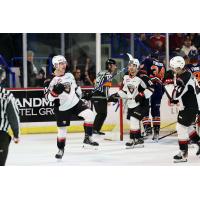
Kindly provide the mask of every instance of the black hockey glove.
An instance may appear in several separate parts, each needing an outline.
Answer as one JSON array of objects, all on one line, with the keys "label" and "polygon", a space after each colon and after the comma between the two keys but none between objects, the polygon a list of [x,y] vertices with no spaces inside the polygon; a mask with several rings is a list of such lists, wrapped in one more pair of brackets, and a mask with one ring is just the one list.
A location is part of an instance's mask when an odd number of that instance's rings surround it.
[{"label": "black hockey glove", "polygon": [[145,96],[143,92],[140,92],[135,98],[135,102],[137,102],[141,103],[145,100]]},{"label": "black hockey glove", "polygon": [[65,86],[63,84],[59,83],[56,85],[55,84],[51,93],[53,96],[57,96],[61,94],[65,89]]},{"label": "black hockey glove", "polygon": [[179,100],[176,100],[170,99],[170,103],[173,104],[178,104],[179,102]]},{"label": "black hockey glove", "polygon": [[174,80],[174,72],[172,70],[168,70],[168,72],[167,70],[164,76],[163,81],[163,82],[165,85],[169,84],[173,84],[174,83],[173,78]]},{"label": "black hockey glove", "polygon": [[116,93],[112,94],[111,96],[109,96],[107,101],[110,102],[118,102],[118,100],[120,97],[118,93]]},{"label": "black hockey glove", "polygon": [[44,89],[45,88],[48,88],[50,84],[51,80],[52,79],[46,79],[43,84]]},{"label": "black hockey glove", "polygon": [[91,100],[93,94],[90,92],[85,93],[87,92],[85,92],[82,97],[82,99],[84,99],[88,101]]}]

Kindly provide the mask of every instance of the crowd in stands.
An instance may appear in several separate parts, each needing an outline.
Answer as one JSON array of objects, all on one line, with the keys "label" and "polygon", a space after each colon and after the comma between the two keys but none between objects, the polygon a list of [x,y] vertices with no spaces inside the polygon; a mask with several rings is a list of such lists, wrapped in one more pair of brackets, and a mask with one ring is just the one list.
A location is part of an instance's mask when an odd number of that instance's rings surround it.
[{"label": "crowd in stands", "polygon": [[[141,61],[148,56],[150,56],[152,52],[158,51],[162,59],[165,63],[166,47],[166,34],[158,33],[138,33],[134,35],[134,56]],[[72,58],[71,55],[64,55],[68,60],[68,70],[72,72],[79,86],[93,86],[95,82],[96,74],[96,69],[94,61],[91,59],[90,55],[81,54],[76,58]],[[189,60],[189,52],[192,50],[196,50],[200,53],[200,33],[170,33],[169,36],[169,52],[170,58],[178,55],[184,57],[185,61]],[[48,74],[48,72],[43,70],[34,63],[34,51],[27,51],[27,63],[28,83],[28,87],[42,87],[44,80]],[[23,67],[20,67],[20,75],[19,80],[20,78],[21,87],[23,87]],[[50,60],[49,58],[47,65],[49,65]]]},{"label": "crowd in stands", "polygon": [[[165,34],[156,33],[152,34],[149,34],[141,33],[139,34],[135,34],[135,38],[134,42],[135,46],[135,57],[136,57],[141,61],[146,57],[150,55],[152,51],[159,51],[161,57],[163,56],[164,59],[165,55],[166,48],[165,44],[166,38]],[[187,60],[189,52],[192,50],[198,50],[198,51],[200,55],[200,34],[198,33],[172,33],[170,34],[169,35],[169,51],[170,57],[176,56],[179,55],[183,57]]]}]

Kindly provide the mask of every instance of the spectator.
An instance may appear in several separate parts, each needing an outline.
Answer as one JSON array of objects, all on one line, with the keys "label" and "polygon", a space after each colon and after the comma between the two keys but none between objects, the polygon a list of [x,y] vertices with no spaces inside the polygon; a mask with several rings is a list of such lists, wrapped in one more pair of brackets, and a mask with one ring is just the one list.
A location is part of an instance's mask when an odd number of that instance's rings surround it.
[{"label": "spectator", "polygon": [[175,52],[181,51],[179,50],[182,48],[184,41],[184,37],[182,33],[177,33],[169,35],[169,45],[170,51]]},{"label": "spectator", "polygon": [[92,74],[91,60],[88,56],[88,58],[86,58],[86,62],[84,76],[85,74],[84,78],[84,81],[85,85],[94,85],[94,82]]},{"label": "spectator", "polygon": [[89,86],[93,86],[94,84],[94,80],[92,74],[87,71],[85,71],[84,84]]},{"label": "spectator", "polygon": [[36,76],[36,85],[34,86],[39,87],[43,87],[43,84],[45,80],[45,73],[43,69],[42,68]]},{"label": "spectator", "polygon": [[184,54],[188,56],[189,52],[192,50],[197,50],[197,49],[193,44],[192,46],[192,41],[190,37],[191,36],[186,36],[185,41],[184,39],[184,43],[181,49],[182,52],[184,52]]},{"label": "spectator", "polygon": [[84,84],[84,82],[81,77],[81,72],[80,68],[76,68],[75,72],[74,73],[75,80],[77,85],[79,86],[83,86]]},{"label": "spectator", "polygon": [[190,33],[190,36],[193,44],[199,51],[200,49],[200,33]]},{"label": "spectator", "polygon": [[[34,58],[34,52],[30,50],[27,53],[27,69],[28,83],[28,87],[43,86],[43,83],[45,78],[45,74],[44,70],[41,69],[38,73],[38,70],[36,66],[35,66],[33,62]],[[22,87],[23,85],[23,78],[24,74],[23,71],[23,67],[21,67],[21,74],[20,79]]]},{"label": "spectator", "polygon": [[150,39],[150,44],[152,49],[155,50],[161,51],[165,51],[165,36],[160,34],[161,33],[155,33]]},{"label": "spectator", "polygon": [[135,47],[135,58],[136,56],[139,60],[143,60],[143,56],[145,56],[145,57],[149,55],[150,53],[150,42],[148,38],[147,38],[145,33],[141,33],[140,35],[139,33],[139,36],[135,38],[134,42],[135,44],[134,49]]},{"label": "spectator", "polygon": [[34,56],[34,52],[29,50],[27,53],[27,65],[28,81],[28,86],[33,87],[36,85],[36,77],[38,73],[38,69],[37,68],[34,64],[33,62]]}]

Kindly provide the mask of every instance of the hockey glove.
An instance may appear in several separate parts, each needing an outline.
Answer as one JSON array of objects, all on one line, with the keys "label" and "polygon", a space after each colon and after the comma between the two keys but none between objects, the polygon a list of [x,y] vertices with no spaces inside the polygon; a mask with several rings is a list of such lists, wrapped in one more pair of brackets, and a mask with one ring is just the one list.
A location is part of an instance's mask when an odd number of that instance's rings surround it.
[{"label": "hockey glove", "polygon": [[56,85],[55,84],[51,93],[53,97],[54,96],[57,97],[59,95],[65,90],[65,86],[63,84],[59,83]]},{"label": "hockey glove", "polygon": [[165,74],[163,79],[163,83],[166,85],[169,84],[173,84],[174,83],[173,78],[174,80],[174,72],[172,70],[168,70]]},{"label": "hockey glove", "polygon": [[48,88],[51,81],[51,79],[46,79],[44,82],[43,86],[44,88]]},{"label": "hockey glove", "polygon": [[82,99],[84,99],[88,101],[91,100],[92,96],[92,93],[86,92],[88,93],[84,93]]},{"label": "hockey glove", "polygon": [[112,94],[112,95],[108,97],[108,102],[118,102],[118,100],[120,97],[118,93],[116,93]]},{"label": "hockey glove", "polygon": [[145,96],[143,92],[140,92],[135,98],[135,102],[143,103],[142,102],[144,99],[145,101]]},{"label": "hockey glove", "polygon": [[175,100],[171,99],[169,100],[170,102],[170,104],[178,104],[179,102],[179,100]]}]

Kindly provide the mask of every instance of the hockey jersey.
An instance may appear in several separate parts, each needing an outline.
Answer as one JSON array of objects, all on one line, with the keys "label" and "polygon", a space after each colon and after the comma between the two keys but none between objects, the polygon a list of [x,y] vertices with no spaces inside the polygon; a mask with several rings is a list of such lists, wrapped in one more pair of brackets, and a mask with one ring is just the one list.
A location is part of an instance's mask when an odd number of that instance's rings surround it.
[{"label": "hockey jersey", "polygon": [[[68,73],[70,72],[66,73],[62,76],[55,76],[51,81],[48,88],[48,92],[46,92],[46,97],[49,101],[53,101],[59,99],[59,110],[62,111],[68,110],[76,105],[79,101],[82,95],[82,93],[81,88],[77,86],[74,76],[70,73]],[[59,82],[65,86],[65,89],[63,93],[62,93],[57,97],[53,96],[51,93],[54,87],[54,85],[58,84]]]},{"label": "hockey jersey", "polygon": [[150,58],[145,59],[141,64],[140,69],[141,71],[142,69],[142,71],[147,73],[147,74],[152,80],[153,81],[155,80],[156,83],[156,80],[160,80],[161,82],[164,77],[165,71],[165,67],[163,63],[158,61],[158,60]]},{"label": "hockey jersey", "polygon": [[188,64],[185,66],[186,70],[191,72],[196,78],[199,83],[200,83],[200,63],[195,63],[197,64]]},{"label": "hockey jersey", "polygon": [[135,97],[141,92],[143,92],[145,97],[145,101],[143,103],[148,105],[150,96],[153,94],[153,84],[151,80],[149,79],[147,75],[140,73],[139,73],[134,77],[130,77],[129,75],[125,75],[123,79],[123,86],[122,90],[118,91],[118,95],[122,98],[128,99],[127,100],[127,104],[128,108],[134,108],[140,104],[140,103],[135,101]]}]

